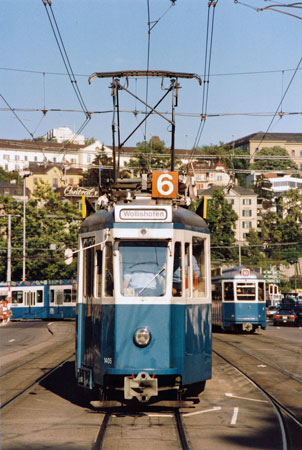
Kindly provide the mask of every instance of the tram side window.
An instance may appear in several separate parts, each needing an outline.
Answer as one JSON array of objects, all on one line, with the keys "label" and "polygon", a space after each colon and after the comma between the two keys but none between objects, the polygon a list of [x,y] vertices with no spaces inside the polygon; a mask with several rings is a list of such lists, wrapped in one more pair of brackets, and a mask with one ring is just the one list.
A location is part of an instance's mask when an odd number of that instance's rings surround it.
[{"label": "tram side window", "polygon": [[106,243],[105,252],[105,295],[108,296],[113,296],[113,290],[114,286],[113,281],[113,257],[112,244],[113,243],[110,242]]},{"label": "tram side window", "polygon": [[96,253],[96,265],[97,263],[96,272],[96,277],[97,281],[96,286],[96,295],[97,297],[101,297],[102,293],[102,275],[103,271],[102,256],[102,252],[101,250],[97,250]]},{"label": "tram side window", "polygon": [[197,237],[193,237],[192,258],[193,282],[193,296],[204,296],[206,292],[205,259],[205,241]]},{"label": "tram side window", "polygon": [[84,265],[83,290],[83,294],[87,297],[91,297],[93,294],[94,270],[93,272],[94,262],[94,248],[89,248],[85,250],[84,251]]},{"label": "tram side window", "polygon": [[176,241],[174,249],[174,259],[173,274],[173,278],[172,295],[175,296],[181,296],[183,292],[182,285],[182,268],[181,247],[181,243]]},{"label": "tram side window", "polygon": [[52,303],[53,305],[54,301],[55,291],[52,289],[51,288],[49,295],[51,305]]},{"label": "tram side window", "polygon": [[37,303],[43,303],[43,292],[42,290],[38,290],[36,293]]},{"label": "tram side window", "polygon": [[224,285],[224,300],[227,301],[234,301],[234,289],[233,282],[225,282]]},{"label": "tram side window", "polygon": [[17,304],[22,304],[23,302],[23,291],[13,291],[12,294],[12,303],[14,304],[19,303]]}]

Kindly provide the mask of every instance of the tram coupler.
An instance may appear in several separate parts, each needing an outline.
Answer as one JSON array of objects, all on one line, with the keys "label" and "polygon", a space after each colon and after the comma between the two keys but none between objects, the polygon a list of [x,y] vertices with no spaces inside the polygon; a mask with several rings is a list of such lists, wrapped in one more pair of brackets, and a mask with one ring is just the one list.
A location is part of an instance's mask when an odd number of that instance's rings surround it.
[{"label": "tram coupler", "polygon": [[153,396],[158,396],[158,382],[157,378],[153,378],[146,372],[141,372],[134,378],[127,376],[124,377],[124,398],[129,401],[135,397],[141,402],[147,402]]}]

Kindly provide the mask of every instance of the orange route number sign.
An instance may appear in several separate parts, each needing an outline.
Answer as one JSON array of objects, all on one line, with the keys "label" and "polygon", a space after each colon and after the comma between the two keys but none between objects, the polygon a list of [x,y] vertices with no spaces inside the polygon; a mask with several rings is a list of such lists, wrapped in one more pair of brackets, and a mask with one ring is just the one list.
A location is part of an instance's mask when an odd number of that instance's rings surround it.
[{"label": "orange route number sign", "polygon": [[156,171],[152,173],[152,198],[176,198],[178,191],[178,172],[164,172]]}]

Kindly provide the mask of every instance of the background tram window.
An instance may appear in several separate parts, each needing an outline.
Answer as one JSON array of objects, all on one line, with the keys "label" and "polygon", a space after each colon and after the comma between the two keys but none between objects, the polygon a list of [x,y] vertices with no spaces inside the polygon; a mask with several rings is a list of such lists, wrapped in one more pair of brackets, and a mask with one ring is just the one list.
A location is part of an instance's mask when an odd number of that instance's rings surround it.
[{"label": "background tram window", "polygon": [[114,289],[113,282],[113,259],[112,242],[107,242],[105,248],[105,295],[108,296],[113,296],[113,287]]},{"label": "background tram window", "polygon": [[102,293],[102,277],[103,271],[102,256],[102,252],[101,250],[97,250],[96,253],[96,265],[97,263],[96,272],[96,295],[97,297],[101,297]]},{"label": "background tram window", "polygon": [[173,278],[172,295],[175,296],[181,296],[183,292],[182,285],[182,268],[181,247],[181,243],[176,241],[174,249],[174,259],[173,274]]},{"label": "background tram window", "polygon": [[193,282],[193,296],[204,296],[206,292],[205,285],[206,287],[205,278],[205,241],[199,238],[193,237],[192,258]]},{"label": "background tram window", "polygon": [[71,301],[71,289],[64,289],[64,303],[70,303]]},{"label": "background tram window", "polygon": [[23,302],[23,291],[13,291],[12,294],[12,303],[17,304],[15,303],[22,304]]},{"label": "background tram window", "polygon": [[225,282],[224,285],[224,300],[227,301],[234,301],[234,289],[233,282]]},{"label": "background tram window", "polygon": [[247,284],[241,283],[237,283],[236,294],[237,292],[237,300],[240,301],[255,301],[256,297],[256,289],[255,284],[245,285]]},{"label": "background tram window", "polygon": [[51,305],[53,302],[54,304],[54,299],[55,293],[53,289],[51,289],[49,295]]},{"label": "background tram window", "polygon": [[43,303],[43,292],[42,290],[38,290],[36,294],[37,294],[37,303]]}]

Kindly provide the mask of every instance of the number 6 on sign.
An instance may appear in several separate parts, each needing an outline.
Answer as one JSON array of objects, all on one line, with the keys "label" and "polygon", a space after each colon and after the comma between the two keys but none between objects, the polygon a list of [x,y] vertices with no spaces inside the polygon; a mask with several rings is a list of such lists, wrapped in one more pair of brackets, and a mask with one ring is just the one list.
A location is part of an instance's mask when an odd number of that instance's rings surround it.
[{"label": "number 6 on sign", "polygon": [[176,198],[178,191],[178,172],[164,172],[156,171],[152,173],[152,198]]}]

